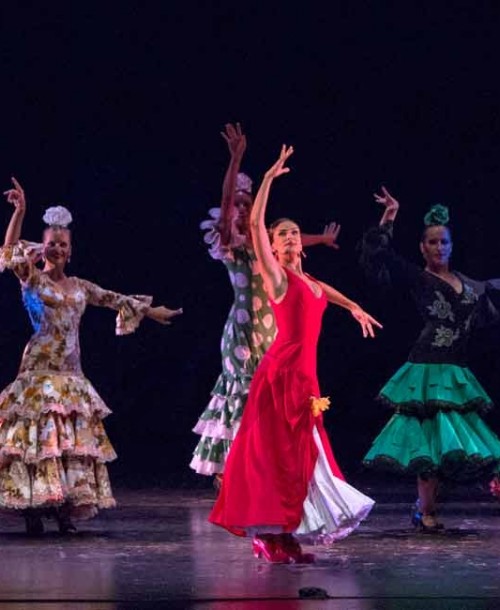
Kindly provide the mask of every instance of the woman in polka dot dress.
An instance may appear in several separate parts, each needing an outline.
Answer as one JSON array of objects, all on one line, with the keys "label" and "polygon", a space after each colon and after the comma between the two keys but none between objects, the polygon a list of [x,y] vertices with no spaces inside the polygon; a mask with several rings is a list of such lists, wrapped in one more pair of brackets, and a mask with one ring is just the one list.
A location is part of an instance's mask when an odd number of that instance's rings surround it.
[{"label": "woman in polka dot dress", "polygon": [[[221,260],[227,269],[234,292],[234,301],[225,324],[221,343],[222,371],[212,391],[212,398],[196,424],[194,432],[201,436],[189,466],[199,474],[220,476],[224,470],[227,454],[238,430],[248,393],[250,382],[259,363],[274,339],[276,331],[273,312],[264,288],[259,268],[252,246],[248,220],[253,201],[251,191],[252,183],[249,177],[238,172],[246,146],[246,138],[239,125],[228,124],[222,134],[228,145],[230,153],[230,161],[224,180],[221,207],[210,209],[211,219],[202,223],[201,228],[207,231],[204,240],[210,246],[209,253],[216,260]],[[336,241],[341,227],[332,222],[321,235],[302,235],[305,245],[323,244],[338,249]]]}]

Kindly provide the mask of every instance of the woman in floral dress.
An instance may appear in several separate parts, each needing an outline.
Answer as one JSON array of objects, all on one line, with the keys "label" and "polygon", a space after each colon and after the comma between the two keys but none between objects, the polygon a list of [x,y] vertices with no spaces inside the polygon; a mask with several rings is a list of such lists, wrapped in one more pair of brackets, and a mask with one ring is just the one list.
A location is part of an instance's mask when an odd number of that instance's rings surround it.
[{"label": "woman in floral dress", "polygon": [[[166,325],[182,311],[151,306],[152,297],[131,297],[105,290],[86,280],[65,276],[65,266],[71,254],[70,212],[61,206],[47,210],[44,219],[47,224],[42,245],[19,240],[26,208],[24,191],[14,178],[14,188],[6,192],[7,200],[14,205],[14,211],[6,233],[4,246],[0,250],[0,270],[11,269],[20,279],[24,303],[35,331],[25,348],[17,378],[0,393],[0,507],[20,510],[24,513],[28,534],[39,534],[43,532],[42,516],[55,516],[62,534],[75,530],[71,517],[88,518],[94,516],[99,508],[109,508],[115,505],[105,464],[116,457],[101,421],[111,412],[81,371],[78,325],[88,303],[118,310],[116,334],[127,334],[135,330],[144,316]],[[35,263],[42,256],[44,263],[42,270]]]},{"label": "woman in floral dress", "polygon": [[[230,446],[239,428],[250,383],[257,366],[274,339],[276,330],[273,312],[268,299],[252,245],[248,221],[253,202],[250,178],[239,171],[246,144],[246,138],[239,125],[227,124],[222,136],[228,144],[230,159],[224,180],[221,207],[210,209],[211,219],[202,223],[201,228],[207,230],[205,241],[210,247],[209,252],[213,259],[222,261],[227,269],[234,293],[234,301],[225,324],[221,343],[222,371],[212,391],[212,398],[199,419],[193,431],[201,436],[189,466],[199,474],[220,476],[223,471]],[[340,225],[331,222],[320,235],[302,235],[305,246],[321,244],[336,248]]]},{"label": "woman in floral dress", "polygon": [[364,459],[364,463],[369,466],[417,475],[418,501],[412,520],[414,525],[425,531],[436,531],[442,528],[436,517],[436,497],[439,480],[466,481],[486,475],[495,469],[500,461],[500,441],[479,415],[492,406],[491,400],[467,365],[467,343],[473,327],[496,321],[498,314],[493,301],[498,299],[498,280],[477,283],[450,268],[452,241],[448,224],[448,210],[443,206],[434,206],[424,219],[425,228],[420,245],[426,268],[409,263],[394,252],[391,246],[393,222],[399,209],[398,203],[384,187],[382,193],[374,196],[385,208],[380,224],[367,232],[363,238],[362,262],[369,276],[381,283],[388,283],[411,293],[425,324],[406,362],[381,389],[379,398],[396,411],[378,436]]}]

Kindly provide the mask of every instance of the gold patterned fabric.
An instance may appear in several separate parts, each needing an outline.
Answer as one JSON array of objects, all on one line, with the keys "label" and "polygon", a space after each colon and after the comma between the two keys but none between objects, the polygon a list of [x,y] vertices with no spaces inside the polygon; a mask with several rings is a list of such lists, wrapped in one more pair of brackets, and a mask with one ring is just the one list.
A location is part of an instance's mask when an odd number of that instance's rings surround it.
[{"label": "gold patterned fabric", "polygon": [[111,412],[83,373],[80,360],[79,325],[87,304],[112,308],[118,311],[116,330],[117,334],[131,333],[138,326],[152,299],[144,296],[131,297],[105,290],[87,281],[72,276],[62,288],[37,268],[34,262],[39,251],[36,244],[21,242],[0,249],[0,269],[9,268],[20,278],[24,303],[35,331],[25,347],[18,377],[0,393],[0,507],[18,509],[48,507],[69,503],[74,517],[87,518],[96,514],[99,508],[109,508],[115,505],[107,471],[106,463],[117,457],[106,434],[102,420]]}]

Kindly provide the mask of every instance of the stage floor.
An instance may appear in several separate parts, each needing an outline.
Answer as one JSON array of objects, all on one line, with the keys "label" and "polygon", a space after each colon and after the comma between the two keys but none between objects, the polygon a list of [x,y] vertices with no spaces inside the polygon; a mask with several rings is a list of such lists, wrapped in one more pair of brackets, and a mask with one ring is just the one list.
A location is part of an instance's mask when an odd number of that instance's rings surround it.
[{"label": "stage floor", "polygon": [[[314,548],[318,560],[312,565],[271,565],[252,557],[248,540],[236,538],[207,523],[207,515],[214,498],[213,491],[117,490],[118,509],[104,512],[94,521],[79,523],[79,533],[71,538],[62,538],[51,521],[43,537],[29,540],[23,533],[23,521],[13,516],[2,516],[0,523],[0,609],[41,608],[45,610],[156,608],[210,610],[292,610],[301,608],[354,610],[391,609],[405,610],[490,609],[500,604],[500,504],[477,490],[449,496],[441,514],[448,530],[440,535],[417,534],[409,524],[409,508],[412,489],[404,486],[389,490],[365,486],[361,488],[379,501],[369,519],[351,536],[329,548]],[[301,600],[299,590],[312,587],[322,589],[331,597],[327,600]]]}]

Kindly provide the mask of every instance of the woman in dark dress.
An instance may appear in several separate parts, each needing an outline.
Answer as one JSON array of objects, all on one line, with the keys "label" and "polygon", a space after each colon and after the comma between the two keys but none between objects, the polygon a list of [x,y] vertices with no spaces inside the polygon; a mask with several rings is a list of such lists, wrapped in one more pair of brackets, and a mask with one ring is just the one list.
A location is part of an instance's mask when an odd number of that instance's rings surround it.
[{"label": "woman in dark dress", "polygon": [[409,291],[424,322],[424,326],[408,357],[408,361],[393,375],[380,391],[379,399],[394,409],[394,414],[378,436],[364,459],[365,465],[417,475],[418,501],[412,519],[415,526],[427,531],[442,529],[436,518],[436,497],[439,479],[463,481],[476,479],[494,470],[500,459],[500,441],[479,415],[492,406],[492,401],[467,366],[467,345],[472,328],[494,314],[491,299],[498,287],[496,281],[480,282],[471,280],[450,267],[452,240],[447,207],[435,205],[424,218],[425,228],[419,245],[426,265],[422,268],[406,261],[395,253],[391,247],[393,224],[399,208],[398,203],[385,188],[375,199],[386,208],[379,226],[371,229],[364,236],[362,246],[362,263],[369,276],[383,283]]}]

